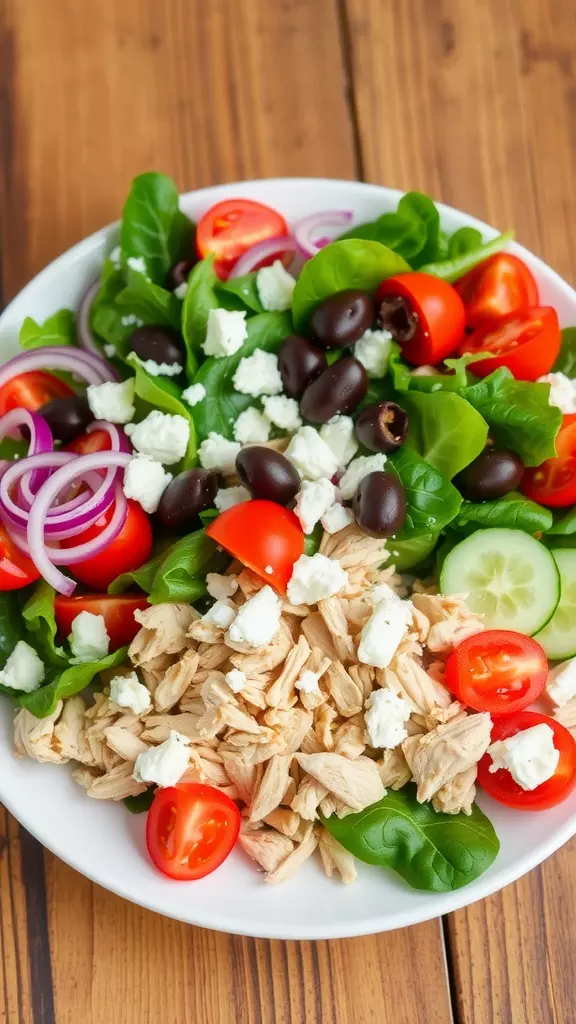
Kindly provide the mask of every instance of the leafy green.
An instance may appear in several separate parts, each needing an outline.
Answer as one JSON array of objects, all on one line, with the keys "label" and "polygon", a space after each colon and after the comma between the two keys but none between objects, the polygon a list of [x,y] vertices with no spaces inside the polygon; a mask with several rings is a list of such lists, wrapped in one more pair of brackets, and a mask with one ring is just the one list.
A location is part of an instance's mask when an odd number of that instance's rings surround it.
[{"label": "leafy green", "polygon": [[576,378],[576,327],[569,327],[562,330],[562,337],[560,353],[553,367],[553,372],[561,372],[571,378]]},{"label": "leafy green", "polygon": [[489,376],[464,389],[463,395],[486,420],[496,444],[509,448],[518,453],[528,467],[538,465],[555,454],[554,440],[562,421],[562,414],[559,409],[549,404],[550,385],[515,380],[508,369],[501,367]]},{"label": "leafy green", "polygon": [[59,665],[68,662],[68,655],[62,647],[56,644],[56,636],[57,630],[54,605],[55,597],[55,590],[42,579],[35,586],[32,594],[22,609],[22,616],[29,632],[35,634],[33,642],[43,661]]},{"label": "leafy green", "polygon": [[457,529],[466,524],[472,523],[484,527],[493,527],[517,529],[530,533],[550,530],[554,518],[550,510],[528,499],[519,493],[512,492],[501,499],[476,503],[468,501],[463,501],[459,514],[451,525]]},{"label": "leafy green", "polygon": [[485,421],[471,404],[454,392],[439,392],[431,394],[411,392],[403,397],[409,416],[409,432],[406,444],[416,451],[432,466],[441,472],[446,478],[451,479],[474,460],[485,447],[489,428]]},{"label": "leafy green", "polygon": [[150,405],[153,409],[157,409],[163,412],[182,416],[189,422],[190,432],[187,450],[180,468],[188,468],[195,464],[197,449],[195,426],[193,418],[189,410],[181,400],[181,390],[172,378],[150,375],[144,368],[134,353],[130,353],[126,359],[135,372],[135,393],[138,398]]},{"label": "leafy green", "polygon": [[383,214],[374,221],[353,227],[340,236],[339,240],[358,239],[377,241],[400,255],[415,268],[428,261],[439,258],[440,254],[440,229],[439,216],[436,206],[428,196],[418,192],[407,192],[399,201],[396,211]]},{"label": "leafy green", "polygon": [[398,572],[403,572],[421,564],[433,551],[438,541],[439,535],[438,530],[405,540],[389,539],[386,543],[386,550],[390,553],[389,564],[394,564]]},{"label": "leafy green", "polygon": [[576,534],[576,507],[574,507],[567,512],[553,517],[553,522],[551,526],[545,530],[549,535],[560,536],[567,536]]},{"label": "leafy green", "polygon": [[58,700],[72,696],[84,690],[100,672],[117,667],[126,659],[127,647],[122,647],[100,660],[76,665],[72,665],[60,672],[49,682],[34,692],[18,696],[18,703],[40,719],[54,712]]},{"label": "leafy green", "polygon": [[123,210],[120,239],[123,264],[127,265],[129,258],[144,258],[147,273],[155,284],[164,284],[169,270],[179,259],[188,236],[192,231],[192,225],[179,209],[177,188],[173,181],[165,175],[150,171],[135,178]]},{"label": "leafy green", "polygon": [[187,289],[182,310],[182,329],[187,355],[187,363],[186,370],[189,381],[193,378],[197,364],[197,354],[202,352],[201,347],[206,337],[208,318],[210,310],[218,308],[219,304],[215,289],[218,279],[214,269],[214,257],[210,256],[195,265],[189,276]]},{"label": "leafy green", "polygon": [[76,341],[75,315],[70,309],[61,309],[40,324],[30,317],[26,317],[20,330],[19,341],[21,348],[29,350],[47,346],[74,345]]},{"label": "leafy green", "polygon": [[203,528],[182,538],[134,572],[124,574],[116,578],[109,586],[108,592],[114,594],[124,591],[135,583],[148,594],[151,604],[167,601],[192,603],[205,593],[205,577],[207,572],[226,563],[228,557],[218,552],[216,545],[206,534]]},{"label": "leafy green", "polygon": [[318,523],[310,534],[305,534],[304,550],[304,554],[308,556],[313,556],[319,549],[323,534],[322,524]]},{"label": "leafy green", "polygon": [[93,332],[102,342],[114,345],[121,357],[124,353],[125,342],[135,328],[134,323],[123,323],[127,318],[126,308],[118,306],[117,297],[125,289],[125,276],[123,270],[116,266],[109,258],[103,265],[100,288],[93,301],[90,309],[89,318],[90,326]]},{"label": "leafy green", "polygon": [[478,264],[503,249],[514,236],[514,232],[508,231],[485,243],[472,250],[466,250],[457,255],[451,256],[447,259],[426,264],[420,267],[421,271],[441,278],[450,282],[454,282],[464,275]]},{"label": "leafy green", "polygon": [[206,439],[210,432],[215,432],[232,439],[234,425],[240,412],[254,404],[254,397],[237,392],[233,386],[233,378],[241,359],[250,355],[257,349],[272,352],[277,351],[282,343],[292,332],[290,313],[278,312],[268,312],[253,317],[247,320],[247,338],[241,349],[232,356],[207,359],[201,366],[195,378],[195,383],[202,383],[206,390],[206,397],[194,407],[194,418],[200,439]]},{"label": "leafy green", "polygon": [[482,246],[482,235],[480,231],[471,227],[462,227],[452,234],[448,241],[448,259],[457,259],[466,254],[473,252]]},{"label": "leafy green", "polygon": [[345,289],[360,289],[373,294],[383,279],[410,269],[402,257],[378,242],[359,239],[348,239],[331,243],[304,264],[294,290],[292,307],[295,327],[297,331],[305,330],[311,314],[318,304],[330,296]]},{"label": "leafy green", "polygon": [[413,391],[432,393],[440,391],[451,392],[459,392],[474,380],[469,378],[468,366],[484,357],[480,354],[468,353],[456,358],[449,358],[443,361],[448,373],[418,374],[402,360],[400,345],[393,343],[391,349],[389,369],[395,390],[400,392]]},{"label": "leafy green", "polygon": [[436,892],[454,891],[476,879],[492,864],[499,850],[499,842],[491,822],[475,804],[470,816],[438,813],[428,803],[418,804],[414,786],[410,785],[398,791],[391,791],[379,802],[358,813],[339,819],[335,816],[322,820],[327,829],[346,849],[366,863],[391,868],[404,878],[413,888]]},{"label": "leafy green", "polygon": [[113,595],[121,593],[136,585],[149,594],[152,589],[155,576],[165,556],[165,552],[162,552],[137,569],[122,574],[114,579],[108,588],[108,593]]},{"label": "leafy green", "polygon": [[231,309],[246,310],[250,313],[261,313],[265,311],[261,301],[257,286],[257,276],[255,271],[242,276],[217,282],[216,290],[220,305]]},{"label": "leafy green", "polygon": [[7,437],[0,439],[0,460],[7,460],[12,461],[16,458],[22,458],[28,454],[29,444],[22,439],[18,439]]},{"label": "leafy green", "polygon": [[[17,594],[13,591],[0,591],[0,666],[2,668],[18,641],[25,638],[25,630]],[[6,687],[0,687],[0,691],[13,696],[14,691]]]},{"label": "leafy green", "polygon": [[143,274],[134,270],[128,270],[126,278],[126,286],[116,295],[116,303],[121,308],[123,315],[129,313],[139,318],[145,325],[168,326],[175,330],[180,331],[181,313],[182,305],[180,300],[171,292],[152,282]]},{"label": "leafy green", "polygon": [[399,540],[408,539],[438,531],[451,522],[458,512],[462,499],[458,491],[438,470],[431,466],[415,452],[404,446],[388,458],[387,467],[395,472],[403,486],[406,505],[406,516],[404,526],[398,536]]},{"label": "leafy green", "polygon": [[142,793],[136,796],[131,796],[124,798],[123,802],[125,806],[130,813],[137,814],[147,812],[150,808],[156,794],[156,786],[146,790]]}]

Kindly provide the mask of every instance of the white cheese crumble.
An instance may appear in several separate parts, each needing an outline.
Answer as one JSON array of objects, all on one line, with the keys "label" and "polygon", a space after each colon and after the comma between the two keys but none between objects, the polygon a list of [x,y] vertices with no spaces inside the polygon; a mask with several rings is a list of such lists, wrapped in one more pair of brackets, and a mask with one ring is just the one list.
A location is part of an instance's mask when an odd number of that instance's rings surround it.
[{"label": "white cheese crumble", "polygon": [[168,787],[175,786],[186,772],[189,762],[189,738],[172,729],[168,739],[162,743],[138,755],[134,766],[133,777],[137,782],[146,783],[154,783],[161,787]]},{"label": "white cheese crumble", "polygon": [[116,267],[120,267],[121,257],[121,252],[120,245],[116,245],[109,254],[108,258]]},{"label": "white cheese crumble", "polygon": [[138,360],[144,370],[151,376],[177,376],[183,372],[183,366],[178,363],[158,363],[152,359],[142,360]]},{"label": "white cheese crumble", "polygon": [[116,356],[116,346],[107,342],[103,347],[104,353],[107,358],[112,358]]},{"label": "white cheese crumble", "polygon": [[11,689],[27,693],[37,690],[45,679],[45,666],[35,650],[27,642],[20,640],[16,644],[6,661],[4,668],[0,672],[0,684]]},{"label": "white cheese crumble", "polygon": [[373,691],[365,703],[365,722],[371,747],[382,749],[392,749],[399,745],[408,735],[405,723],[409,720],[411,712],[410,708],[405,700],[389,689],[380,689]]},{"label": "white cheese crumble", "polygon": [[126,314],[121,317],[120,320],[121,325],[126,327],[131,326],[138,327],[143,326],[143,322],[140,318],[133,314]]},{"label": "white cheese crumble", "polygon": [[218,489],[214,501],[214,505],[221,513],[236,505],[250,500],[251,496],[248,490],[242,485]]},{"label": "white cheese crumble", "polygon": [[208,594],[216,600],[222,600],[232,597],[238,588],[238,581],[236,576],[216,573],[208,573],[206,577],[206,586]]},{"label": "white cheese crumble", "polygon": [[299,407],[296,400],[282,395],[276,395],[265,398],[263,402],[264,412],[267,418],[275,425],[281,429],[292,432],[296,431],[302,424],[302,420],[299,413]]},{"label": "white cheese crumble", "polygon": [[280,598],[270,586],[266,585],[242,605],[228,630],[227,639],[237,643],[245,643],[255,648],[267,645],[272,639],[278,628],[282,609],[282,602]]},{"label": "white cheese crumble", "polygon": [[86,662],[99,661],[108,654],[110,639],[106,629],[105,621],[103,615],[96,615],[87,611],[82,611],[72,620],[72,631],[68,638],[73,656],[70,660],[72,664],[80,664]]},{"label": "white cheese crumble", "polygon": [[277,395],[282,391],[282,382],[278,366],[278,359],[276,355],[258,348],[252,355],[241,358],[233,379],[233,386],[236,391],[256,397],[264,395]]},{"label": "white cheese crumble", "polygon": [[269,437],[271,428],[269,420],[261,411],[254,407],[250,407],[239,414],[234,426],[234,436],[236,440],[242,444],[248,444],[252,443],[256,444],[266,442]]},{"label": "white cheese crumble", "polygon": [[110,683],[110,701],[121,707],[129,708],[136,715],[143,714],[151,708],[152,704],[150,692],[139,680],[135,671],[126,676],[115,676]]},{"label": "white cheese crumble", "polygon": [[323,478],[316,481],[303,481],[300,490],[296,496],[295,513],[299,520],[305,534],[311,534],[321,518],[333,504],[335,499],[335,488],[329,479]]},{"label": "white cheese crumble", "polygon": [[387,370],[391,348],[392,336],[390,332],[383,330],[372,330],[368,329],[354,346],[354,356],[365,368],[369,377],[379,378],[384,376]]},{"label": "white cheese crumble", "polygon": [[188,282],[184,281],[175,288],[173,293],[178,299],[183,300],[186,296],[188,288]]},{"label": "white cheese crumble", "polygon": [[576,695],[576,657],[556,665],[549,673],[546,685],[546,692],[551,699],[558,707],[562,707],[572,698]]},{"label": "white cheese crumble", "polygon": [[240,693],[245,688],[247,680],[246,674],[242,671],[234,667],[225,674],[225,680],[233,693]]},{"label": "white cheese crumble", "polygon": [[558,407],[564,414],[570,414],[576,412],[576,381],[569,378],[562,372],[552,372],[538,378],[536,382],[550,384],[549,405]]},{"label": "white cheese crumble", "polygon": [[373,472],[382,471],[387,460],[386,455],[380,453],[369,456],[360,456],[354,459],[349,465],[339,482],[339,488],[344,499],[347,500],[352,499],[359,484],[364,477]]},{"label": "white cheese crumble", "polygon": [[227,599],[220,599],[201,617],[204,622],[213,624],[222,629],[227,629],[233,622],[237,614],[237,610],[234,604]]},{"label": "white cheese crumble", "polygon": [[210,432],[208,438],[200,444],[198,454],[200,463],[204,469],[215,469],[226,475],[231,475],[235,473],[235,462],[241,446],[238,442],[229,440],[216,432]]},{"label": "white cheese crumble", "polygon": [[507,769],[517,784],[525,791],[531,791],[552,777],[556,770],[560,755],[553,743],[554,733],[551,727],[544,722],[519,732],[504,740],[497,741],[488,747],[487,752],[493,760],[488,770],[493,773],[501,769]]},{"label": "white cheese crumble", "polygon": [[351,417],[338,414],[320,428],[320,436],[331,449],[338,463],[338,469],[344,469],[357,452],[359,446],[355,436],[354,423]]},{"label": "white cheese crumble", "polygon": [[292,438],[284,454],[289,459],[304,478],[314,480],[327,477],[331,478],[338,471],[338,462],[332,450],[312,426],[302,426]]},{"label": "white cheese crumble", "polygon": [[125,470],[123,484],[124,495],[128,498],[139,502],[145,512],[151,514],[157,511],[163,493],[168,485],[173,480],[173,475],[165,470],[162,465],[145,455],[137,454],[128,464]]},{"label": "white cheese crumble", "polygon": [[143,257],[138,257],[130,256],[127,260],[127,264],[128,268],[136,272],[141,273],[148,276],[148,272],[146,263]]},{"label": "white cheese crumble", "polygon": [[304,670],[294,684],[296,689],[303,693],[310,694],[315,693],[319,693],[320,691],[317,674],[310,670]]},{"label": "white cheese crumble", "polygon": [[287,589],[288,600],[294,605],[307,604],[312,605],[321,600],[341,592],[348,585],[348,576],[338,561],[331,559],[320,553],[316,553],[312,556],[301,555],[294,565],[292,574]]},{"label": "white cheese crumble", "polygon": [[231,311],[219,308],[210,310],[208,315],[207,334],[202,347],[206,356],[213,356],[220,358],[233,355],[240,349],[247,337],[246,311]]},{"label": "white cheese crumble", "polygon": [[190,422],[184,417],[177,414],[168,414],[155,409],[150,412],[145,419],[136,424],[128,424],[125,430],[135,448],[140,452],[154,460],[167,465],[171,465],[179,461],[185,455],[189,440],[190,432]]},{"label": "white cheese crumble", "polygon": [[370,617],[362,629],[360,641],[358,648],[358,659],[361,663],[380,668],[387,668],[406,632],[412,613],[412,604],[408,601],[403,601],[394,595],[390,597],[385,597],[376,604]]},{"label": "white cheese crumble", "polygon": [[351,524],[354,520],[351,510],[336,502],[328,508],[321,518],[321,524],[324,530],[331,535],[341,531]]},{"label": "white cheese crumble", "polygon": [[98,385],[88,385],[87,390],[87,398],[91,412],[97,420],[105,420],[117,424],[128,424],[135,414],[135,408],[133,403],[134,397],[134,379],[131,378],[123,382],[108,382]]},{"label": "white cheese crumble", "polygon": [[286,269],[280,260],[276,260],[271,266],[265,266],[258,270],[256,280],[258,295],[265,311],[284,311],[289,309],[292,303],[293,293],[296,281]]},{"label": "white cheese crumble", "polygon": [[203,400],[206,395],[206,390],[203,384],[197,383],[190,386],[183,391],[181,397],[190,407],[193,407]]}]

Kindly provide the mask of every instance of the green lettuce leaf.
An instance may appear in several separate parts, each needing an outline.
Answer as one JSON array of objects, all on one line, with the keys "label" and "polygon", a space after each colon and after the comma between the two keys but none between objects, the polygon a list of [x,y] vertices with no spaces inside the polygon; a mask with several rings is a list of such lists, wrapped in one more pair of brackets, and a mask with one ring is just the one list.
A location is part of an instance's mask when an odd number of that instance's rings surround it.
[{"label": "green lettuce leaf", "polygon": [[202,348],[206,335],[209,311],[218,308],[219,304],[215,289],[218,279],[214,269],[214,257],[210,256],[195,265],[190,273],[182,310],[182,329],[187,355],[187,364],[186,369],[188,380],[192,380],[194,376],[198,362],[198,355],[203,356]]},{"label": "green lettuce leaf", "polygon": [[125,660],[127,653],[127,647],[123,647],[97,661],[69,666],[36,691],[18,696],[18,703],[39,718],[48,717],[55,709],[58,701],[74,695],[85,689],[100,672],[119,666]]},{"label": "green lettuce leaf", "polygon": [[19,341],[21,348],[28,350],[49,346],[76,345],[76,329],[74,313],[68,309],[61,309],[40,324],[30,317],[26,317],[20,330]]},{"label": "green lettuce leaf", "polygon": [[193,230],[192,224],[179,209],[178,191],[173,181],[165,175],[150,171],[135,178],[123,210],[120,239],[123,266],[127,266],[129,258],[144,259],[148,276],[155,284],[164,285],[169,269],[181,258]]},{"label": "green lettuce leaf", "polygon": [[135,370],[135,395],[153,408],[169,414],[182,416],[189,422],[190,432],[187,451],[182,461],[178,466],[180,470],[188,468],[194,465],[196,461],[197,447],[195,424],[190,411],[181,399],[181,390],[172,378],[150,375],[143,367],[135,353],[130,353],[127,357],[128,364]]},{"label": "green lettuce leaf", "polygon": [[32,642],[44,662],[50,662],[56,665],[68,663],[69,657],[64,648],[56,643],[57,630],[54,605],[55,597],[55,591],[49,584],[42,580],[36,584],[30,597],[22,609],[22,615],[28,631],[34,635]]},{"label": "green lettuce leaf", "polygon": [[457,281],[477,265],[504,248],[514,238],[514,232],[508,231],[487,242],[480,245],[474,249],[465,249],[458,254],[451,256],[447,259],[429,263],[420,267],[421,271],[451,282]]},{"label": "green lettuce leaf", "polygon": [[440,472],[409,448],[403,447],[388,458],[386,467],[396,473],[403,487],[406,505],[406,516],[404,525],[396,539],[405,540],[439,531],[454,519],[458,512],[462,501],[460,493]]},{"label": "green lettuce leaf", "polygon": [[552,526],[553,520],[552,511],[530,500],[519,493],[512,492],[504,497],[497,500],[476,503],[464,500],[457,516],[451,525],[455,530],[472,523],[487,528],[506,528],[523,530],[532,534],[549,530]]},{"label": "green lettuce leaf", "polygon": [[562,330],[562,337],[560,353],[553,367],[553,372],[561,372],[570,378],[576,378],[576,327],[569,327]]},{"label": "green lettuce leaf", "polygon": [[421,393],[411,392],[403,396],[404,403],[409,415],[409,429],[407,445],[450,480],[473,461],[484,449],[488,434],[488,424],[471,404],[454,392]]}]

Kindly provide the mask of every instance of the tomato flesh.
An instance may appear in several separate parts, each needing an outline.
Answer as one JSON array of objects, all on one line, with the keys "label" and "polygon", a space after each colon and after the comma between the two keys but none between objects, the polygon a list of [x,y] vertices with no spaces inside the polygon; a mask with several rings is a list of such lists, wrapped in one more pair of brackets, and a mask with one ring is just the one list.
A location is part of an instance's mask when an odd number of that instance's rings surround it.
[{"label": "tomato flesh", "polygon": [[576,782],[576,742],[568,730],[554,719],[541,714],[529,711],[524,711],[497,720],[493,723],[491,742],[507,739],[521,731],[540,724],[547,724],[554,732],[553,745],[561,752],[555,775],[531,791],[524,790],[514,779],[508,769],[501,769],[491,773],[492,758],[487,752],[478,764],[478,783],[487,793],[500,802],[517,809],[534,810],[543,810],[555,806],[566,798],[572,790]]},{"label": "tomato flesh", "polygon": [[158,789],[148,814],[146,829],[146,841],[149,854],[156,867],[171,878],[181,880],[195,880],[206,876],[220,866],[230,853],[238,837],[241,818],[236,804],[224,793],[212,787],[198,783],[181,783],[176,786]]},{"label": "tomato flesh", "polygon": [[[70,566],[70,570],[76,579],[95,590],[106,591],[110,583],[120,574],[137,569],[149,559],[152,549],[153,541],[152,530],[149,517],[137,502],[129,500],[126,519],[120,533],[100,553]],[[109,522],[113,513],[113,505],[94,524],[75,536],[61,541],[62,547],[74,547],[97,537]]]},{"label": "tomato flesh", "polygon": [[284,218],[275,210],[261,203],[246,199],[227,199],[211,207],[202,217],[197,225],[196,242],[198,253],[201,258],[214,253],[216,274],[221,278],[226,278],[235,263],[241,255],[258,243],[271,238],[288,234],[288,227]]},{"label": "tomato flesh", "polygon": [[4,527],[0,524],[0,591],[6,591],[20,589],[39,579],[40,574],[32,560],[16,546],[9,536]]},{"label": "tomato flesh", "polygon": [[522,710],[538,698],[545,685],[548,672],[548,662],[544,651],[534,639],[512,631],[498,630],[487,630],[465,639],[450,655],[446,664],[446,685],[461,702],[479,711],[489,711],[493,716],[506,715]]},{"label": "tomato flesh", "polygon": [[87,611],[95,615],[102,615],[110,638],[110,650],[114,651],[132,642],[141,625],[134,619],[134,612],[148,607],[147,595],[139,594],[114,595],[88,594],[68,597],[57,594],[54,602],[57,627],[60,637],[65,640],[72,632],[72,622],[80,612]]},{"label": "tomato flesh", "polygon": [[564,415],[562,425],[555,439],[556,455],[538,466],[525,471],[521,484],[521,490],[532,500],[553,508],[567,507],[576,503],[576,413]]},{"label": "tomato flesh", "polygon": [[80,455],[92,454],[97,452],[111,450],[112,444],[112,440],[110,435],[106,430],[96,429],[82,434],[66,445],[63,446],[64,450],[74,452]]},{"label": "tomato flesh", "polygon": [[561,335],[557,313],[552,307],[535,306],[509,315],[478,329],[465,339],[459,350],[460,354],[486,354],[487,358],[474,362],[470,368],[476,376],[485,377],[500,367],[507,367],[517,380],[533,381],[550,371],[560,352]]},{"label": "tomato flesh", "polygon": [[486,260],[456,282],[455,287],[462,298],[466,309],[466,322],[468,328],[475,329],[490,325],[500,318],[539,304],[539,299],[537,283],[526,264],[516,256],[508,253],[498,253]]},{"label": "tomato flesh", "polygon": [[462,340],[465,328],[465,310],[461,297],[451,284],[435,276],[420,272],[409,272],[391,277],[382,282],[377,291],[377,304],[381,304],[384,299],[397,297],[403,300],[416,321],[414,332],[408,341],[400,341],[403,356],[414,365],[436,364],[454,352]]},{"label": "tomato flesh", "polygon": [[304,535],[298,520],[293,512],[271,501],[256,499],[232,507],[224,512],[207,527],[206,532],[211,538],[277,590],[285,592],[295,562],[304,552]]},{"label": "tomato flesh", "polygon": [[22,408],[33,412],[54,399],[74,396],[74,391],[61,379],[43,371],[31,371],[14,377],[0,387],[0,415],[17,408]]}]

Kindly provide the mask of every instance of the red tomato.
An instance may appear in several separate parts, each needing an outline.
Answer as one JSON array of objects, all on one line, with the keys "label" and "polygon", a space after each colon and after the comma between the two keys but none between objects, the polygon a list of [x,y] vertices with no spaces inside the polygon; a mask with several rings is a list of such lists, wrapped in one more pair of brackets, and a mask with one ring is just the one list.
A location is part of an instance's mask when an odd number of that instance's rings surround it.
[{"label": "red tomato", "polygon": [[216,256],[215,269],[220,278],[226,278],[232,267],[241,255],[258,243],[267,239],[288,234],[288,227],[283,217],[273,209],[258,202],[240,198],[225,200],[211,207],[202,217],[197,225],[196,242],[198,253],[202,258],[211,253]]},{"label": "red tomato", "polygon": [[[236,505],[224,512],[208,526],[205,533],[279,591],[285,592],[295,562],[304,552],[304,535],[297,518],[293,512],[271,501],[257,499]],[[266,573],[266,567],[272,567],[272,572]]]},{"label": "red tomato", "polygon": [[241,819],[237,806],[226,794],[210,786],[198,783],[181,783],[176,786],[158,789],[147,816],[146,839],[149,854],[156,867],[171,878],[179,880],[194,880],[204,877],[220,866],[230,853],[238,837]]},{"label": "red tomato", "polygon": [[481,263],[458,281],[454,286],[462,298],[466,309],[466,321],[468,327],[474,329],[487,326],[502,317],[539,304],[538,286],[528,267],[516,256],[506,253],[498,253]]},{"label": "red tomato", "polygon": [[111,439],[110,435],[106,430],[96,429],[91,432],[83,433],[72,441],[63,446],[64,450],[74,452],[80,455],[85,455],[103,451],[111,450]]},{"label": "red tomato", "polygon": [[414,318],[416,322],[412,336],[407,341],[398,340],[402,348],[402,355],[411,363],[416,365],[433,364],[440,362],[454,351],[462,340],[465,328],[465,312],[462,299],[451,284],[432,275],[419,272],[408,272],[391,277],[380,284],[376,297],[378,305],[386,298],[401,298],[404,307],[398,310],[399,328],[405,327],[407,318]]},{"label": "red tomato", "polygon": [[0,591],[20,589],[39,579],[40,574],[35,565],[13,542],[1,524],[0,526]]},{"label": "red tomato", "polygon": [[537,467],[525,470],[520,489],[532,500],[550,507],[566,507],[576,503],[576,413],[564,415],[562,424],[555,440],[556,456],[547,460]]},{"label": "red tomato", "polygon": [[[148,516],[137,502],[129,500],[126,520],[118,536],[100,553],[69,567],[74,577],[87,586],[97,590],[106,591],[109,585],[118,575],[138,568],[148,560],[151,554],[153,541],[151,524]],[[80,533],[66,540],[61,541],[62,547],[73,547],[97,537],[110,520],[113,510],[113,505],[97,522]]]},{"label": "red tomato", "polygon": [[35,411],[45,404],[55,399],[73,396],[74,392],[65,382],[54,376],[43,371],[32,371],[13,377],[0,387],[0,416],[16,408],[23,408],[29,411]]},{"label": "red tomato", "polygon": [[123,646],[129,645],[140,628],[134,617],[134,612],[148,607],[147,596],[140,594],[128,594],[115,596],[98,594],[88,594],[68,597],[57,594],[55,598],[55,616],[59,634],[64,639],[70,635],[72,628],[72,622],[80,612],[87,611],[95,615],[102,615],[110,638],[110,650],[114,651]]},{"label": "red tomato", "polygon": [[527,791],[517,784],[508,769],[500,769],[493,773],[489,771],[493,759],[486,753],[478,764],[478,782],[485,791],[498,801],[515,808],[529,810],[543,810],[556,805],[566,798],[576,783],[576,742],[568,730],[554,719],[535,712],[523,711],[505,718],[497,719],[493,724],[491,742],[509,738],[521,731],[543,723],[549,725],[554,733],[553,745],[561,753],[555,773],[550,779],[531,791]]},{"label": "red tomato", "polygon": [[473,332],[460,347],[459,354],[485,352],[489,358],[473,363],[470,368],[476,376],[485,377],[501,366],[507,367],[516,379],[534,381],[540,376],[549,372],[554,364],[560,351],[561,336],[557,313],[552,307],[540,307],[536,306],[517,313],[513,313]]},{"label": "red tomato", "polygon": [[539,696],[545,685],[548,672],[548,661],[543,649],[534,639],[512,631],[498,630],[487,630],[463,640],[449,657],[446,664],[446,685],[461,702],[479,711],[488,711],[494,716],[507,715],[524,709]]}]

